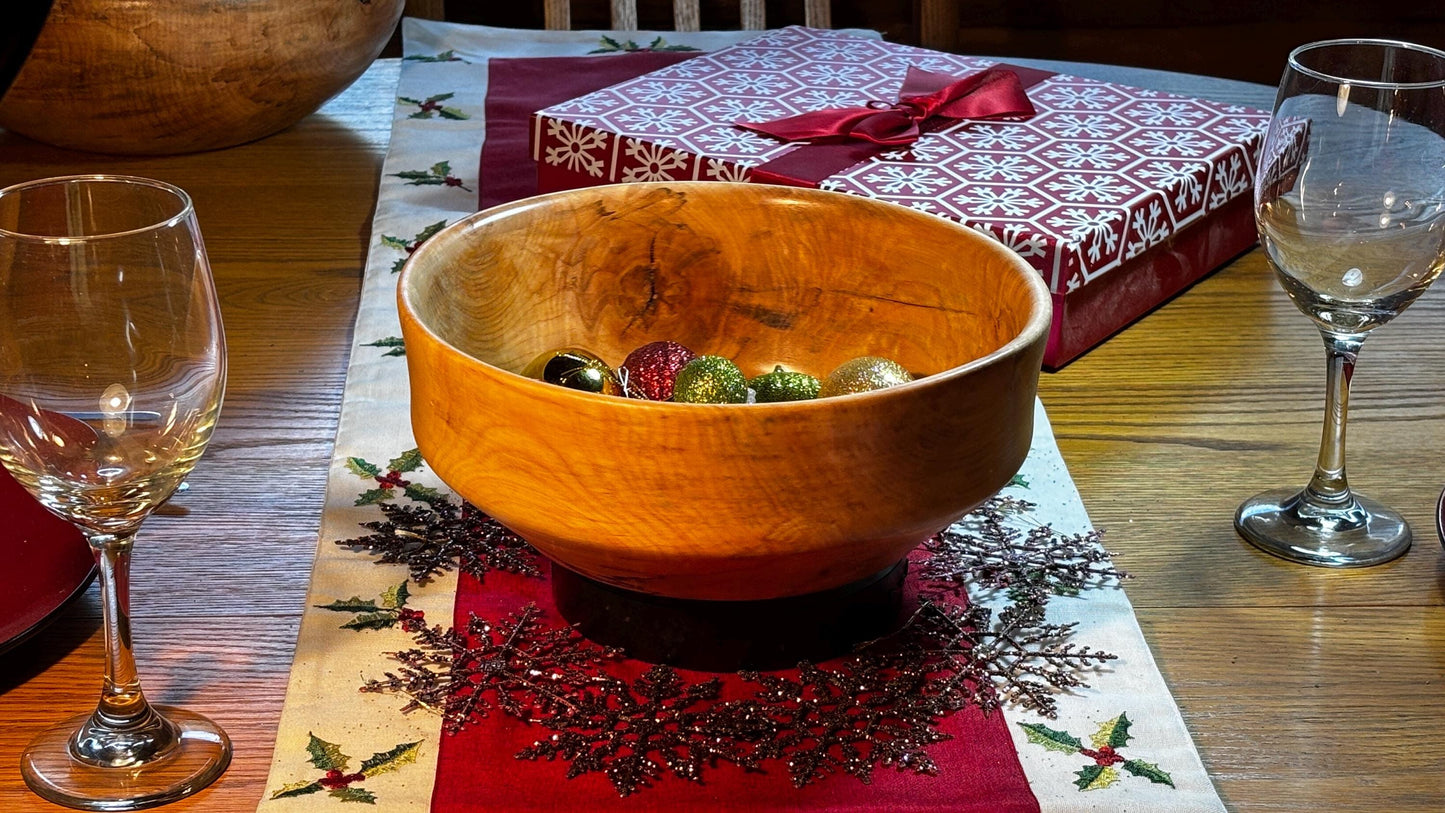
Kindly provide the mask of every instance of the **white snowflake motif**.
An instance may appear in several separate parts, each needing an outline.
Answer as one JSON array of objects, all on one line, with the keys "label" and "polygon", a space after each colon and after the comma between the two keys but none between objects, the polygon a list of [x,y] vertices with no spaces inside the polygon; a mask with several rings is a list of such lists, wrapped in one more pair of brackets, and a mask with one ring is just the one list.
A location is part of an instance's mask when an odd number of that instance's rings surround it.
[{"label": "white snowflake motif", "polygon": [[1043,156],[1056,162],[1060,167],[1072,169],[1089,168],[1101,170],[1113,169],[1127,160],[1129,156],[1107,143],[1094,143],[1060,142],[1054,147],[1044,152]]},{"label": "white snowflake motif", "polygon": [[776,142],[746,130],[730,127],[721,127],[711,130],[695,134],[691,137],[714,153],[754,155],[774,146]]},{"label": "white snowflake motif", "polygon": [[1000,242],[1024,259],[1046,256],[1049,244],[1049,238],[1031,231],[1024,224],[1009,224],[1002,226],[999,231],[995,231],[997,227],[984,223],[972,223],[972,228]]},{"label": "white snowflake motif", "polygon": [[1074,110],[1104,110],[1120,103],[1122,98],[1103,86],[1086,85],[1082,86],[1061,85],[1052,87],[1040,94],[1039,98],[1057,109]]},{"label": "white snowflake motif", "polygon": [[1203,183],[1208,171],[1207,165],[1199,163],[1176,164],[1159,161],[1153,161],[1137,171],[1138,177],[1143,180],[1155,182],[1155,186],[1174,192],[1173,205],[1177,211],[1184,212],[1201,201],[1203,193]]},{"label": "white snowflake motif", "polygon": [[809,38],[800,31],[785,28],[771,31],[760,35],[750,40],[748,44],[764,46],[790,46],[804,41]]},{"label": "white snowflake motif", "polygon": [[1124,128],[1123,124],[1104,115],[1063,114],[1040,122],[1040,126],[1063,138],[1109,138]]},{"label": "white snowflake motif", "polygon": [[1214,131],[1220,135],[1235,141],[1242,141],[1254,136],[1261,136],[1266,133],[1269,125],[1268,117],[1237,118],[1225,118],[1214,127]]},{"label": "white snowflake motif", "polygon": [[1087,176],[1080,173],[1066,173],[1044,184],[1047,189],[1058,194],[1059,198],[1066,202],[1105,203],[1114,203],[1119,201],[1124,194],[1134,191],[1134,187],[1128,184],[1118,182],[1114,176],[1103,174]]},{"label": "white snowflake motif", "polygon": [[777,76],[768,74],[753,74],[734,72],[719,77],[714,80],[717,86],[725,93],[735,95],[745,94],[771,96],[789,87],[788,82]]},{"label": "white snowflake motif", "polygon": [[609,92],[604,92],[589,94],[569,101],[552,109],[560,113],[576,113],[591,114],[603,112],[617,106],[621,101]]},{"label": "white snowflake motif", "polygon": [[717,55],[717,60],[723,64],[736,69],[759,70],[780,70],[796,64],[800,61],[798,57],[786,52],[754,49],[741,49]]},{"label": "white snowflake motif", "polygon": [[841,61],[860,61],[875,53],[876,47],[870,42],[853,39],[833,39],[831,40],[820,40],[798,48],[801,52],[811,59],[822,61],[836,60]]},{"label": "white snowflake motif", "polygon": [[977,124],[958,133],[969,146],[981,149],[997,149],[1021,151],[1040,141],[1039,135],[1016,125],[1000,124],[995,125]]},{"label": "white snowflake motif", "polygon": [[565,167],[568,171],[583,172],[594,177],[601,177],[603,173],[603,162],[601,157],[592,154],[593,150],[604,150],[607,142],[607,134],[579,125],[549,119],[547,133],[548,139],[555,139],[557,146],[546,147],[544,159],[548,165]]},{"label": "white snowflake motif", "polygon": [[910,66],[927,71],[961,76],[977,68],[946,58],[921,54],[916,56],[907,56],[895,57],[876,63],[877,68],[891,76],[904,76]]},{"label": "white snowflake motif", "polygon": [[842,87],[856,87],[863,84],[866,80],[876,78],[871,73],[856,65],[844,65],[814,64],[796,72],[798,78],[817,85],[832,85]]},{"label": "white snowflake motif", "polygon": [[825,191],[832,191],[839,192],[848,191],[844,183],[835,179],[825,179],[819,183],[818,188]]},{"label": "white snowflake motif", "polygon": [[953,197],[952,201],[968,208],[970,215],[979,215],[994,214],[1013,217],[1025,217],[1031,209],[1043,205],[1044,200],[1032,197],[1028,189],[1021,187],[1000,187],[972,186],[965,192]]},{"label": "white snowflake motif", "polygon": [[929,135],[924,135],[917,141],[903,148],[882,153],[879,157],[885,160],[907,162],[911,163],[918,162],[937,163],[957,152],[957,147],[939,138]]},{"label": "white snowflake motif", "polygon": [[1216,171],[1210,194],[1208,206],[1212,210],[1248,191],[1251,186],[1251,179],[1240,153],[1230,154],[1229,160]]},{"label": "white snowflake motif", "polygon": [[1111,255],[1118,249],[1120,237],[1116,224],[1122,217],[1122,212],[1116,209],[1095,210],[1081,209],[1065,209],[1047,219],[1048,226],[1058,230],[1070,241],[1076,244],[1087,246],[1086,252],[1090,262],[1098,262],[1106,251]]},{"label": "white snowflake motif", "polygon": [[788,102],[806,110],[817,110],[843,107],[860,106],[868,102],[867,98],[851,90],[810,89],[792,97]]},{"label": "white snowflake motif", "polygon": [[672,65],[654,72],[651,76],[657,78],[693,79],[702,77],[723,68],[715,59],[708,57],[690,59]]},{"label": "white snowflake motif", "polygon": [[728,122],[746,121],[759,122],[779,117],[785,114],[784,110],[769,100],[758,99],[723,98],[704,107],[703,111],[713,115],[716,120]]},{"label": "white snowflake motif", "polygon": [[1132,258],[1167,239],[1173,231],[1161,201],[1155,199],[1145,208],[1135,211],[1130,228],[1131,238],[1125,247],[1125,259]]},{"label": "white snowflake motif", "polygon": [[638,165],[624,170],[621,180],[625,182],[658,181],[668,181],[679,180],[671,172],[686,168],[686,157],[683,153],[634,139],[627,139],[624,150],[627,157],[637,159]]},{"label": "white snowflake motif", "polygon": [[690,85],[652,80],[629,87],[626,92],[640,102],[651,104],[663,104],[684,105],[695,99],[704,95],[703,91]]},{"label": "white snowflake motif", "polygon": [[1213,142],[1197,133],[1190,131],[1181,131],[1173,132],[1153,130],[1146,130],[1138,135],[1129,139],[1127,144],[1142,151],[1147,155],[1164,157],[1174,155],[1185,157],[1195,157],[1204,153],[1206,149],[1214,146]]},{"label": "white snowflake motif", "polygon": [[861,177],[863,181],[874,186],[879,191],[885,194],[900,194],[929,195],[956,181],[941,175],[937,169],[930,167],[908,167],[893,165],[879,165],[876,170]]},{"label": "white snowflake motif", "polygon": [[715,158],[707,158],[705,174],[710,179],[729,182],[747,182],[751,176],[750,167],[741,163],[732,163]]},{"label": "white snowflake motif", "polygon": [[1123,114],[1147,126],[1168,126],[1189,127],[1208,117],[1208,114],[1189,102],[1147,102],[1127,111]]},{"label": "white snowflake motif", "polygon": [[975,181],[988,181],[997,180],[1015,182],[1024,181],[1042,172],[1044,168],[1020,155],[995,155],[976,153],[968,156],[962,161],[954,165],[955,169],[969,179]]},{"label": "white snowflake motif", "polygon": [[615,120],[635,132],[648,132],[675,133],[682,129],[696,125],[697,121],[688,115],[685,110],[670,108],[655,108],[637,107],[625,113],[618,114]]}]

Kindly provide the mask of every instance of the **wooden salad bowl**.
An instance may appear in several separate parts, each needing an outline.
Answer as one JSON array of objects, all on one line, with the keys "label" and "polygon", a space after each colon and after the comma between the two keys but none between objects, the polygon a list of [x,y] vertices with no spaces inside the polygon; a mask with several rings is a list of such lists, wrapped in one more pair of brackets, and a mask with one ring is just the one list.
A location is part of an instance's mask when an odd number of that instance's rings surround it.
[{"label": "wooden salad bowl", "polygon": [[[1030,448],[1037,381],[1050,317],[1049,297],[1039,274],[1001,244],[953,222],[890,204],[830,192],[750,184],[652,183],[577,189],[514,202],[466,217],[429,239],[408,261],[399,280],[399,304],[411,385],[413,429],[422,454],[439,477],[561,565],[599,581],[650,594],[693,599],[754,600],[809,593],[852,583],[884,570],[1008,483]],[[846,359],[868,355],[886,356],[927,377],[888,389],[803,402],[741,405],[654,402],[578,392],[518,374],[540,352],[571,346],[586,348],[617,366],[633,348],[663,338],[736,361],[749,377],[783,366],[821,376]]]},{"label": "wooden salad bowl", "polygon": [[360,76],[386,45],[404,8],[401,0],[55,0],[35,43],[9,91],[0,100],[0,126],[62,148],[121,154],[173,154],[220,148],[258,139],[287,127],[313,111]]}]

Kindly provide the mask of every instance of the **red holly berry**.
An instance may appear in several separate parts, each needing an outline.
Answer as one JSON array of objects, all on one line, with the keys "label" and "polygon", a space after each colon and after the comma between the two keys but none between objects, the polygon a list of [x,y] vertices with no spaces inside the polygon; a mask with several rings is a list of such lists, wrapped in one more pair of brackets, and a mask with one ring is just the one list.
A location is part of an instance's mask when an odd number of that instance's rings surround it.
[{"label": "red holly berry", "polygon": [[406,488],[411,485],[410,481],[403,479],[401,473],[393,470],[383,475],[377,476],[376,481],[384,487]]},{"label": "red holly berry", "polygon": [[669,341],[656,341],[635,349],[626,358],[622,366],[626,374],[627,394],[631,397],[637,397],[663,402],[672,398],[676,378],[679,371],[697,356],[683,345]]},{"label": "red holly berry", "polygon": [[425,628],[425,617],[423,611],[406,608],[400,608],[398,611],[398,619],[403,630],[407,632],[415,632]]},{"label": "red holly berry", "polygon": [[1092,759],[1100,766],[1109,766],[1120,763],[1125,762],[1125,758],[1117,754],[1114,748],[1109,745],[1103,745],[1097,751],[1092,749],[1081,749],[1080,753]]},{"label": "red holly berry", "polygon": [[444,177],[444,185],[451,187],[457,187],[462,186],[462,181],[458,178],[449,175]]},{"label": "red holly berry", "polygon": [[342,773],[340,770],[333,769],[327,771],[326,776],[319,780],[319,784],[326,788],[331,789],[343,788],[348,787],[351,783],[362,781],[367,777],[362,773],[358,773],[347,775]]}]

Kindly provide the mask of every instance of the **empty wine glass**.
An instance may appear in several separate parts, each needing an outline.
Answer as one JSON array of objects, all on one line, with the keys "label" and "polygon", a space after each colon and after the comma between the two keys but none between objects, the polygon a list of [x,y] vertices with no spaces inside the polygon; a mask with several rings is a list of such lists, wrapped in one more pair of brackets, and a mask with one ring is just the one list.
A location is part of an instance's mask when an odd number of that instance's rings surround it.
[{"label": "empty wine glass", "polygon": [[207,786],[227,767],[232,749],[225,733],[207,718],[176,708],[150,706],[142,692],[133,660],[129,619],[129,566],[132,541],[143,519],[175,490],[205,449],[220,410],[225,376],[225,347],[217,299],[190,199],[181,189],[157,181],[119,176],[88,176],[39,180],[0,190],[0,462],[44,507],[77,525],[91,544],[99,566],[106,658],[99,708],[43,732],[22,754],[22,772],[31,789],[50,801],[87,810],[131,810],[172,801]]},{"label": "empty wine glass", "polygon": [[1324,429],[1315,473],[1306,488],[1267,491],[1243,503],[1235,516],[1236,528],[1247,541],[1272,554],[1298,562],[1333,567],[1354,567],[1383,563],[1406,552],[1412,532],[1400,514],[1351,490],[1346,479],[1344,449],[1348,395],[1357,355],[1366,336],[1409,306],[1445,270],[1445,51],[1390,40],[1334,40],[1303,45],[1290,54],[1256,176],[1255,213],[1262,245],[1286,294],[1320,329],[1327,349],[1328,374]]}]

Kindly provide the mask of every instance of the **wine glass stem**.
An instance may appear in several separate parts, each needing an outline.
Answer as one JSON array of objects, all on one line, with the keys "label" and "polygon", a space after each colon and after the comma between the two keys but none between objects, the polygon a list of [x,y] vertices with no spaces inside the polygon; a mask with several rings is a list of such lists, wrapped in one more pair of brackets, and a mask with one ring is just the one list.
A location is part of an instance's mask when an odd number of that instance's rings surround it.
[{"label": "wine glass stem", "polygon": [[1303,494],[1303,499],[1316,507],[1327,510],[1336,510],[1348,506],[1353,500],[1347,480],[1345,466],[1346,425],[1350,385],[1357,357],[1364,340],[1363,334],[1337,334],[1322,330],[1327,356],[1327,386],[1324,422],[1320,450],[1315,471]]},{"label": "wine glass stem", "polygon": [[129,614],[129,574],[133,532],[122,534],[93,533],[87,536],[98,564],[106,655],[104,682],[98,708],[71,740],[72,755],[86,763],[114,767],[133,765],[149,760],[175,744],[178,730],[151,708],[141,689],[133,654]]}]

